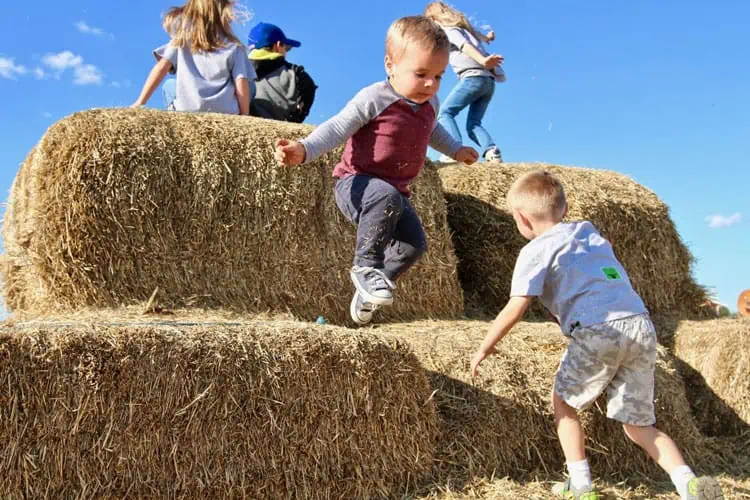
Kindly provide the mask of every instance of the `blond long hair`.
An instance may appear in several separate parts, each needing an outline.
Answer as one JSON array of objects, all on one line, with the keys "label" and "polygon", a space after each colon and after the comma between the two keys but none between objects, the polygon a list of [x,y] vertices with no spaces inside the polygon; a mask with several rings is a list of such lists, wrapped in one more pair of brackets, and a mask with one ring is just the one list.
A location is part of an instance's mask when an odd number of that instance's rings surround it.
[{"label": "blond long hair", "polygon": [[436,1],[428,4],[423,15],[442,26],[451,27],[458,27],[466,30],[479,40],[483,42],[489,42],[490,40],[470,23],[467,17],[461,12],[452,7],[446,3],[441,1]]},{"label": "blond long hair", "polygon": [[163,20],[163,26],[171,38],[171,43],[178,48],[188,46],[191,52],[210,52],[226,46],[227,41],[242,45],[240,41],[231,28],[231,23],[237,18],[234,0],[188,0],[183,6],[170,8]]}]

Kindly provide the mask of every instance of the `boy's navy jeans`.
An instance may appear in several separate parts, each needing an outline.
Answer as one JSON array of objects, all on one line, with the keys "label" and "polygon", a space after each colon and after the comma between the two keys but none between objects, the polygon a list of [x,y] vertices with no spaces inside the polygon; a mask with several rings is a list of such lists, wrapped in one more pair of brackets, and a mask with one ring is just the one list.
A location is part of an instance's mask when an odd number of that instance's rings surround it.
[{"label": "boy's navy jeans", "polygon": [[335,199],[340,210],[350,221],[357,225],[357,242],[354,260],[354,266],[380,268],[388,278],[394,281],[418,260],[427,250],[426,237],[420,220],[408,198],[389,183],[376,177],[364,175],[350,175],[339,180],[335,187]]}]

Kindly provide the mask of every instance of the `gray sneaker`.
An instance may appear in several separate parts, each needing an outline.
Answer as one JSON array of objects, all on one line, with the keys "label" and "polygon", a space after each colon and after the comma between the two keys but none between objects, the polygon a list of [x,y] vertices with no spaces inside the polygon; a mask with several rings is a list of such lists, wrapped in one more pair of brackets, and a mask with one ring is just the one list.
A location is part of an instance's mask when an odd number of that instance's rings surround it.
[{"label": "gray sneaker", "polygon": [[350,306],[350,315],[353,321],[358,325],[366,325],[372,320],[373,312],[379,308],[378,305],[366,302],[362,298],[359,292],[355,290]]},{"label": "gray sneaker", "polygon": [[373,304],[380,305],[391,305],[393,301],[392,290],[395,289],[395,284],[387,278],[381,270],[370,267],[364,267],[354,266],[351,270],[350,275],[353,282],[363,301]]},{"label": "gray sneaker", "polygon": [[503,163],[503,159],[500,151],[497,147],[493,147],[484,153],[484,160],[488,162],[492,162]]},{"label": "gray sneaker", "polygon": [[711,477],[705,476],[692,478],[688,484],[688,491],[687,500],[721,500],[725,497],[717,480]]}]

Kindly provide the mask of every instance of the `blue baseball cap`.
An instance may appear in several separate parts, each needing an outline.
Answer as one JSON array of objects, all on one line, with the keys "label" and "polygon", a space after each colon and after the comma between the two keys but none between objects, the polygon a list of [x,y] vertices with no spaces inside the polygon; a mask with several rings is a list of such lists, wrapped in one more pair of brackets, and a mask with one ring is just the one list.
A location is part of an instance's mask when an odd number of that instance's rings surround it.
[{"label": "blue baseball cap", "polygon": [[269,47],[278,42],[294,47],[301,47],[301,42],[287,38],[283,32],[278,26],[268,23],[261,22],[254,26],[250,32],[248,38],[248,45],[253,45],[257,48]]}]

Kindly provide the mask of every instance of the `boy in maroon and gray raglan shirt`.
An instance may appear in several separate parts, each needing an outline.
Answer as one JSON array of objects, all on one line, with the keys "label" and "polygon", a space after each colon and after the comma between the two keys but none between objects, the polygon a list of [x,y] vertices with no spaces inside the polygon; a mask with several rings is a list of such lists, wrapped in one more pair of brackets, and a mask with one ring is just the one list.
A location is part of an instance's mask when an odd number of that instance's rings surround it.
[{"label": "boy in maroon and gray raglan shirt", "polygon": [[449,41],[440,26],[422,16],[410,16],[395,21],[387,32],[385,65],[389,80],[371,85],[360,91],[341,112],[318,127],[306,138],[299,142],[281,139],[276,142],[276,157],[282,164],[291,165],[310,162],[346,141],[345,152],[332,174],[337,178],[335,196],[338,207],[347,218],[358,225],[357,244],[351,278],[356,288],[350,307],[351,318],[358,324],[367,324],[378,306],[393,304],[394,281],[420,258],[427,248],[425,235],[420,221],[409,200],[409,184],[423,168],[428,145],[460,162],[470,164],[477,160],[478,153],[454,140],[436,121],[439,106],[436,94],[448,61]]}]

